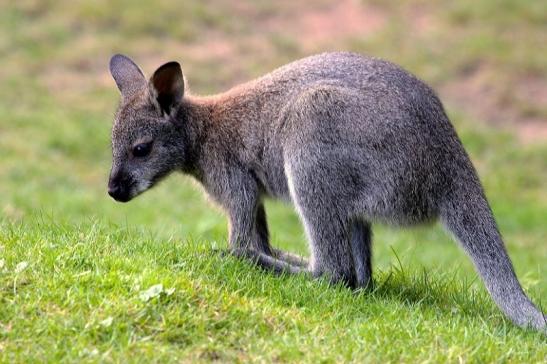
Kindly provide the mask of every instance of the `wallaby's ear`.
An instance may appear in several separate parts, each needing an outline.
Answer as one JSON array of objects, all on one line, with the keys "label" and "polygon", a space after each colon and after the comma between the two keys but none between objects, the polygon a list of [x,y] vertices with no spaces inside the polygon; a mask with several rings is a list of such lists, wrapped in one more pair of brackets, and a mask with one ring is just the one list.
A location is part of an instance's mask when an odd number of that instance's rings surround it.
[{"label": "wallaby's ear", "polygon": [[180,64],[177,62],[170,62],[163,65],[156,70],[150,80],[150,86],[152,97],[154,96],[162,111],[168,114],[170,113],[173,107],[180,103],[184,93],[184,80]]},{"label": "wallaby's ear", "polygon": [[112,75],[123,97],[131,96],[137,91],[146,87],[146,80],[144,75],[137,65],[128,57],[120,54],[116,54],[111,58],[109,66]]}]

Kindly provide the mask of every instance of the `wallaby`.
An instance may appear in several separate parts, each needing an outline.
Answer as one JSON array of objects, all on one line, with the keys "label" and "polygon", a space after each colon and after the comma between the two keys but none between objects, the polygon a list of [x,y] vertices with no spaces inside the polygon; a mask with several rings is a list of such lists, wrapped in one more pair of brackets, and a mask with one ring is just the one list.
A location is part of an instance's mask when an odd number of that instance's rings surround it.
[{"label": "wallaby", "polygon": [[[438,98],[430,87],[403,69],[389,62],[352,53],[339,52],[315,55],[286,65],[262,77],[215,96],[201,97],[189,95],[179,62],[169,62],[158,68],[148,82],[134,61],[122,55],[112,56],[109,69],[122,95],[112,130],[113,162],[107,192],[118,201],[126,202],[148,189],[173,171],[181,171],[194,177],[229,216],[229,244],[231,253],[250,258],[262,267],[278,272],[306,272],[354,287],[366,287],[372,283],[371,252],[371,223],[377,221],[398,225],[412,225],[440,219],[471,257],[489,292],[502,311],[517,325],[546,330],[546,317],[526,296],[518,281],[476,172]],[[270,247],[264,202],[266,196],[293,202],[305,228],[310,247],[309,260]]]}]

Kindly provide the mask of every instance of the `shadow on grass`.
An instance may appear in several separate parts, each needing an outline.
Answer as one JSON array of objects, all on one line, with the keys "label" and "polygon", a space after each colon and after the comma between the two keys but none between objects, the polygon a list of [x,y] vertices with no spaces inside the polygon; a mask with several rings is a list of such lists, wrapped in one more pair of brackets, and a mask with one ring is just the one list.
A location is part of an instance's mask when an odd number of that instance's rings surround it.
[{"label": "shadow on grass", "polygon": [[[330,311],[338,311],[342,307],[345,313],[356,318],[363,315],[363,310],[367,305],[396,303],[407,308],[433,309],[444,316],[457,315],[470,318],[494,319],[508,322],[496,308],[485,290],[475,287],[476,278],[470,281],[461,275],[457,268],[447,272],[438,270],[403,270],[402,266],[392,266],[386,271],[377,270],[374,275],[374,288],[353,290],[341,284],[331,285],[326,278],[313,279],[308,275],[291,276],[287,274],[276,274],[256,266],[251,262],[236,258],[220,250],[204,250],[197,259],[217,261],[214,265],[217,269],[212,273],[211,280],[218,279],[225,289],[233,289],[233,282],[223,272],[225,268],[232,271],[234,264],[245,270],[238,274],[247,275],[246,284],[252,283],[246,287],[239,286],[237,291],[249,298],[267,299],[271,302],[285,306],[300,308],[312,306],[326,314]],[[257,290],[252,288],[268,286],[270,290]]]}]

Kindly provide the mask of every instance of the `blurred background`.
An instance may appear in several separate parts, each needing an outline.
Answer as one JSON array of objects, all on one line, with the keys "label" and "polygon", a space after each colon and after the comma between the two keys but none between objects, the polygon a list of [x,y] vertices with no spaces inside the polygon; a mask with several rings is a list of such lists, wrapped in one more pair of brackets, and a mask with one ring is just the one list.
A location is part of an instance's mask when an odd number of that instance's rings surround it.
[{"label": "blurred background", "polygon": [[[226,223],[220,212],[208,205],[199,187],[182,176],[173,176],[157,188],[127,205],[116,204],[105,192],[110,165],[110,129],[119,94],[107,68],[111,55],[119,52],[131,56],[149,76],[162,63],[175,59],[181,63],[193,94],[218,93],[300,57],[329,50],[349,50],[392,60],[435,87],[478,169],[510,250],[528,288],[539,281],[539,263],[547,258],[545,239],[547,235],[547,2],[514,0],[408,1],[247,0],[134,2],[121,0],[95,1],[0,0],[0,215],[5,221],[32,224],[40,220],[78,225],[93,223],[139,228],[161,238],[174,237],[179,243],[188,238],[225,243]],[[393,260],[392,248],[403,252],[402,258],[428,266],[442,264],[461,264],[470,271],[470,264],[463,258],[454,263],[453,254],[461,254],[440,228],[401,232],[381,227],[377,229],[377,261],[380,266]],[[305,253],[303,232],[292,208],[271,202],[268,211],[275,245]]]}]

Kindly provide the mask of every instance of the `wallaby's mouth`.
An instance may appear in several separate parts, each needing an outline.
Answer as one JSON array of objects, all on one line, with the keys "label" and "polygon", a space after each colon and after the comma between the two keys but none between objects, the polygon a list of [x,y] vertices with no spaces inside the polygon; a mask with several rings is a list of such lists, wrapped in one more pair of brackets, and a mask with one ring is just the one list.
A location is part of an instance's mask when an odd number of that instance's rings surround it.
[{"label": "wallaby's mouth", "polygon": [[110,178],[108,184],[108,194],[116,201],[124,203],[129,201],[143,192],[150,186],[150,183],[145,181],[137,181],[127,174],[123,174],[118,172],[113,174]]},{"label": "wallaby's mouth", "polygon": [[152,186],[152,183],[148,181],[142,181],[139,183],[132,183],[128,186],[124,185],[109,185],[108,193],[112,198],[118,202],[125,203],[133,199],[141,194],[147,190]]},{"label": "wallaby's mouth", "polygon": [[112,198],[118,202],[124,203],[129,202],[132,198],[128,196],[113,196],[111,195]]}]

